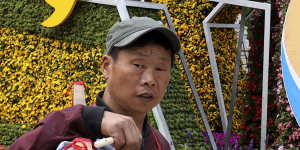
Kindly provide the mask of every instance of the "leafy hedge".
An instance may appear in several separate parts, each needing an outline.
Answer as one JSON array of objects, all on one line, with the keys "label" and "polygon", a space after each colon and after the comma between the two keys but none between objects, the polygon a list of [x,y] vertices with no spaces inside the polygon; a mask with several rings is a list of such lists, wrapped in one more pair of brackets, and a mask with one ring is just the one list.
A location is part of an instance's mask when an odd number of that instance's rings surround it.
[{"label": "leafy hedge", "polygon": [[[94,45],[99,45],[103,48],[108,30],[115,22],[120,20],[116,7],[105,5],[96,4],[84,2],[79,1],[76,5],[74,10],[68,19],[61,25],[57,27],[53,28],[47,28],[40,25],[40,23],[47,19],[53,11],[53,8],[47,4],[44,0],[35,0],[37,1],[25,0],[20,1],[14,0],[5,0],[0,2],[0,27],[11,27],[20,31],[25,31],[29,33],[39,34],[40,36],[58,40],[61,40],[69,42],[82,43]],[[142,16],[146,15],[154,18],[158,18],[155,10],[149,10],[133,8],[129,8],[129,14],[137,16]]]},{"label": "leafy hedge", "polygon": [[14,140],[15,142],[16,138],[20,136],[30,130],[30,128],[27,128],[24,126],[14,124],[0,123],[0,142],[1,140],[0,148],[1,150],[1,145],[6,147],[10,145]]},{"label": "leafy hedge", "polygon": [[[71,95],[64,95],[72,82],[80,80],[86,82],[86,98],[89,104],[95,101],[95,95],[105,87],[105,81],[100,71],[101,57],[103,53],[105,36],[110,26],[119,19],[116,8],[109,6],[105,6],[83,2],[78,2],[72,14],[64,24],[54,28],[44,28],[39,24],[50,15],[53,9],[42,0],[33,2],[29,0],[20,1],[15,0],[11,1],[0,1],[0,77],[0,116],[1,122],[8,122],[17,126],[13,130],[5,131],[18,134],[13,134],[8,138],[2,139],[0,144],[7,145],[24,132],[20,126],[31,128],[42,118],[51,111],[62,109],[71,105]],[[189,131],[193,140],[191,147],[197,148],[201,145],[206,145],[202,139],[200,126],[196,119],[185,89],[184,82],[181,78],[177,67],[172,70],[171,83],[162,103],[162,107],[172,135],[175,146],[179,147],[188,141],[180,135],[185,135]],[[157,11],[132,8],[129,9],[131,15],[142,16],[146,15],[155,18],[160,18]],[[178,118],[179,115],[186,119]],[[150,119],[153,125],[153,118]]]},{"label": "leafy hedge", "polygon": [[203,148],[207,149],[207,143],[205,143],[202,137],[202,131],[196,115],[195,114],[193,108],[191,100],[190,102],[186,91],[181,89],[185,89],[185,84],[184,80],[182,80],[180,76],[180,72],[179,68],[173,69],[171,80],[164,99],[161,103],[162,109],[168,124],[172,137],[177,148],[181,147],[185,144],[188,144],[192,148],[197,149]]}]

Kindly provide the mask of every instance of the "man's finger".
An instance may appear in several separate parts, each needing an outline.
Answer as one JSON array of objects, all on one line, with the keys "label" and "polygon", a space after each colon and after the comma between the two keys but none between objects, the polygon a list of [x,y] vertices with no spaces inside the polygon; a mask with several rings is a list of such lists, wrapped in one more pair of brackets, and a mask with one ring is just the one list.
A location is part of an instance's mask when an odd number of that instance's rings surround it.
[{"label": "man's finger", "polygon": [[117,130],[112,136],[112,137],[114,141],[113,146],[118,149],[122,148],[125,144],[126,143],[125,139],[126,140],[124,133],[124,132],[121,128]]},{"label": "man's finger", "polygon": [[142,138],[141,134],[139,130],[132,119],[131,118],[127,125],[128,127],[124,129],[124,132],[126,140],[125,146],[124,146],[123,150],[139,150],[141,145],[142,139]]}]

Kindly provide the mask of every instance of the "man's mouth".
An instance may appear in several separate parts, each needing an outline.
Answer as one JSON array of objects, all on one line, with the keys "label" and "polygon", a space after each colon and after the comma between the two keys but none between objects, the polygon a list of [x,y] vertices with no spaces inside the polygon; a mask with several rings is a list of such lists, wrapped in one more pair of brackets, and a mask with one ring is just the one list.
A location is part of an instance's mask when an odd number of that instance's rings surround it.
[{"label": "man's mouth", "polygon": [[137,97],[147,100],[151,100],[155,97],[151,94],[146,93],[144,94],[139,94]]}]

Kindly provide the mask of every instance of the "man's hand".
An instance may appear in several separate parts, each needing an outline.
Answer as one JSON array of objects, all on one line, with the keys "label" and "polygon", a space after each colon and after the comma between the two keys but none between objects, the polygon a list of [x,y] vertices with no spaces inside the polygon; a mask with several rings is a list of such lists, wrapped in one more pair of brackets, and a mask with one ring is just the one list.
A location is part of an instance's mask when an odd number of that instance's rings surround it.
[{"label": "man's hand", "polygon": [[103,135],[113,137],[114,141],[113,145],[116,149],[121,150],[140,150],[141,145],[142,141],[142,136],[136,124],[132,118],[130,117],[114,113],[108,111],[104,111],[104,113],[101,125],[101,132]]}]

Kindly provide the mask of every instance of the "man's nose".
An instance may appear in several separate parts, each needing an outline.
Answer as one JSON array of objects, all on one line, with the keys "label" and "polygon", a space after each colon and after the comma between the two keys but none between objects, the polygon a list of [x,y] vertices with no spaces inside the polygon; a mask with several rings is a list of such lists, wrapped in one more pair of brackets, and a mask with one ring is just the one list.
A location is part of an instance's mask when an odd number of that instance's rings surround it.
[{"label": "man's nose", "polygon": [[145,70],[145,71],[142,76],[142,81],[143,85],[151,86],[155,86],[156,85],[154,72],[151,70]]}]

